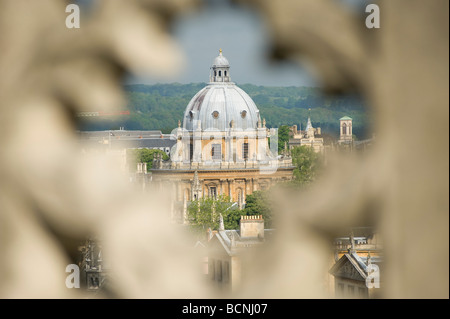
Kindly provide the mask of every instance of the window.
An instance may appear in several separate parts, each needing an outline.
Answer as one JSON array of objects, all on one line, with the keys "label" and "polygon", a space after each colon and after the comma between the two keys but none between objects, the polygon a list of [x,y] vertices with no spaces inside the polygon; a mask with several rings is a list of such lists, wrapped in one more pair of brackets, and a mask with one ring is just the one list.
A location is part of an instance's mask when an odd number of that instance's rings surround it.
[{"label": "window", "polygon": [[223,265],[223,280],[226,284],[229,280],[229,262],[227,262],[225,261]]},{"label": "window", "polygon": [[247,160],[248,158],[248,143],[243,143],[242,153],[243,155],[243,159]]},{"label": "window", "polygon": [[358,293],[360,298],[365,298],[366,296],[366,289],[361,287],[358,288]]},{"label": "window", "polygon": [[337,292],[336,290],[337,295],[342,297],[344,294],[344,284],[342,283],[338,283],[337,288]]},{"label": "window", "polygon": [[211,280],[215,280],[215,260],[213,259],[211,259],[209,263],[209,270],[210,278]]},{"label": "window", "polygon": [[214,76],[217,76],[217,71],[214,71]]},{"label": "window", "polygon": [[352,285],[348,285],[348,292],[350,296],[354,296],[354,286]]},{"label": "window", "polygon": [[347,134],[347,126],[345,122],[342,127],[342,134],[345,135]]},{"label": "window", "polygon": [[222,155],[221,152],[221,144],[212,144],[211,149],[211,156],[213,160],[221,160]]},{"label": "window", "polygon": [[99,287],[99,278],[95,275],[90,274],[88,275],[89,281],[89,289],[98,289]]},{"label": "window", "polygon": [[217,197],[217,188],[215,187],[210,187],[209,189],[209,193],[210,197],[214,198],[215,200]]},{"label": "window", "polygon": [[222,280],[222,261],[218,260],[217,262],[216,279],[219,282],[223,281]]},{"label": "window", "polygon": [[193,152],[194,148],[192,143],[188,144],[190,145],[189,150],[189,160],[192,161],[193,159]]},{"label": "window", "polygon": [[359,298],[367,298],[367,289],[362,287],[360,287],[359,286],[358,291]]},{"label": "window", "polygon": [[227,71],[225,69],[224,74],[224,76],[227,76]]},{"label": "window", "polygon": [[219,69],[218,75],[221,76],[221,71]]}]

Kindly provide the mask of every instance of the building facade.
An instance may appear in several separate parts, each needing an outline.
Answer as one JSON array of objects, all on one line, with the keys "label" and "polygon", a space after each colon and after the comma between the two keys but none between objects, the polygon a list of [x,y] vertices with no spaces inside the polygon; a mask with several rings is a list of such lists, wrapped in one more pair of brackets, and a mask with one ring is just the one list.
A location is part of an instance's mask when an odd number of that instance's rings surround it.
[{"label": "building facade", "polygon": [[226,230],[221,222],[218,231],[211,234],[208,244],[208,276],[214,287],[223,292],[232,293],[238,291],[246,277],[251,270],[249,266],[249,258],[251,258],[254,250],[263,245],[266,239],[273,232],[264,228],[264,219],[260,214],[253,216],[241,216],[239,230]]},{"label": "building facade", "polygon": [[223,194],[229,196],[231,201],[237,202],[241,206],[245,204],[245,198],[254,191],[266,189],[278,182],[292,180],[292,160],[288,154],[279,157],[273,143],[269,144],[269,138],[276,139],[276,130],[267,128],[256,105],[248,95],[231,81],[229,62],[221,53],[215,58],[210,71],[210,82],[192,98],[186,108],[183,120],[171,134],[176,141],[170,152],[170,161],[163,161],[159,156],[154,162],[152,172],[152,183],[161,187],[168,187],[174,195],[174,200],[179,203],[178,207],[183,207],[181,212],[176,212],[174,218],[185,222],[187,202],[206,196],[216,197]]},{"label": "building facade", "polygon": [[341,118],[340,119],[340,137],[338,142],[341,144],[343,143],[346,144],[351,144],[353,140],[352,123],[352,118],[348,117],[349,116],[345,116]]},{"label": "building facade", "polygon": [[298,130],[296,125],[292,126],[290,130],[289,147],[291,149],[297,146],[309,146],[313,148],[316,153],[324,153],[324,143],[323,139],[321,135],[321,127],[315,128],[313,127],[311,121],[310,117],[308,116],[307,125],[304,131]]},{"label": "building facade", "polygon": [[379,298],[382,286],[380,273],[382,272],[383,258],[382,249],[383,245],[377,233],[370,227],[353,228],[349,237],[337,237],[334,242],[334,262],[329,271],[331,283],[330,287],[331,293],[337,298],[356,299]]}]

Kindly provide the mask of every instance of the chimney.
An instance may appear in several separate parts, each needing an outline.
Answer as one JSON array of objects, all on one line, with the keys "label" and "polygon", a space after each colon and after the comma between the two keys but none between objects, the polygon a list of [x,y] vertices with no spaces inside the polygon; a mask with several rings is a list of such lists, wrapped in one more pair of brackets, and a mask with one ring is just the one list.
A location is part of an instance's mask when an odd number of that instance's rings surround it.
[{"label": "chimney", "polygon": [[243,238],[259,238],[263,239],[264,237],[264,220],[262,216],[263,215],[255,215],[253,216],[241,216],[240,223],[240,237]]}]

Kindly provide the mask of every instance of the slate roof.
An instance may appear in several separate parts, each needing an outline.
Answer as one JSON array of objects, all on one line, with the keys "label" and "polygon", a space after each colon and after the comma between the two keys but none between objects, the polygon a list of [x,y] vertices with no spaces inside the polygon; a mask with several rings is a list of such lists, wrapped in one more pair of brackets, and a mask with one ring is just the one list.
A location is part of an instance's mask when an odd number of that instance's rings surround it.
[{"label": "slate roof", "polygon": [[365,280],[367,276],[367,267],[366,265],[360,257],[355,253],[346,253],[337,261],[329,271],[332,275],[337,275],[340,269],[349,261],[357,272],[358,272],[361,277],[362,280]]}]

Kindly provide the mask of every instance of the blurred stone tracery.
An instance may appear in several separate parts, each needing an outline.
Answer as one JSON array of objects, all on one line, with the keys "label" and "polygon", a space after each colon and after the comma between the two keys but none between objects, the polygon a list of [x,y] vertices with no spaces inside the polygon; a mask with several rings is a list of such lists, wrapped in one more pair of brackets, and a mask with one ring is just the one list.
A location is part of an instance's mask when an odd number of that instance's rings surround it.
[{"label": "blurred stone tracery", "polygon": [[[104,158],[80,156],[73,124],[75,112],[89,111],[93,104],[100,110],[117,110],[125,103],[120,81],[126,72],[171,74],[182,65],[181,51],[167,30],[173,18],[200,3],[193,0],[106,0],[97,2],[80,29],[64,28],[66,2],[57,0],[0,0],[0,123],[2,150],[0,159],[0,298],[79,298],[82,293],[65,287],[65,267],[77,253],[75,243],[94,233],[102,238],[104,250],[114,272],[114,293],[125,298],[196,298],[217,297],[194,274],[193,250],[186,249],[181,232],[166,222],[168,208],[159,196],[145,197],[129,188],[121,175],[113,173],[113,164]],[[320,0],[238,0],[239,4],[249,5],[260,11],[270,29],[275,57],[312,61],[327,92],[355,90],[367,99],[376,122],[377,144],[368,159],[345,158],[304,196],[281,194],[278,206],[283,232],[266,253],[273,259],[255,258],[254,262],[266,262],[265,266],[256,264],[254,279],[259,285],[243,287],[237,297],[256,298],[277,298],[328,297],[319,284],[328,270],[329,241],[342,229],[374,220],[385,245],[386,265],[382,276],[386,286],[383,298],[448,298],[448,2],[443,0],[425,2],[418,0],[377,1],[382,13],[382,28],[367,30],[361,20],[336,1]]]}]

